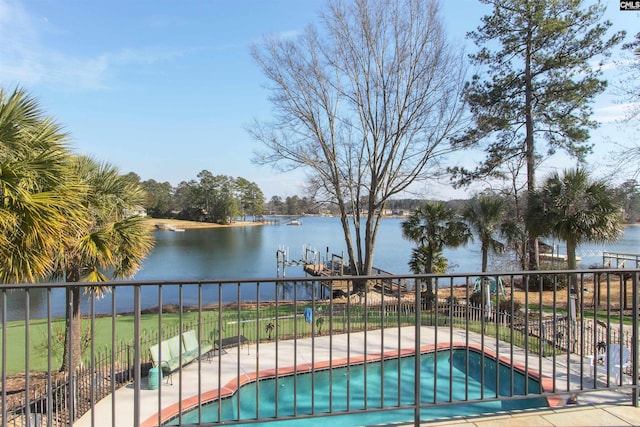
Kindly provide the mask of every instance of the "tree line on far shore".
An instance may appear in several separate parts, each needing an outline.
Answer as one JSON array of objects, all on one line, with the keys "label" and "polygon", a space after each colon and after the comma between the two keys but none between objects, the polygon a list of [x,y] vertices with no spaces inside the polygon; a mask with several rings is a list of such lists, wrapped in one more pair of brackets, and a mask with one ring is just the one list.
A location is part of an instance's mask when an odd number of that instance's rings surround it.
[{"label": "tree line on far shore", "polygon": [[[156,218],[171,218],[224,223],[228,218],[252,219],[256,216],[265,215],[288,215],[292,216],[313,215],[339,215],[339,208],[333,203],[321,202],[312,197],[295,195],[284,197],[275,195],[268,200],[264,199],[263,194],[258,185],[241,177],[235,178],[223,175],[215,175],[205,170],[198,175],[199,180],[182,181],[176,188],[168,182],[159,182],[152,179],[141,181],[138,175],[132,172],[129,175],[139,182],[146,192],[146,196],[143,206],[149,216]],[[640,184],[633,178],[615,186],[609,186],[613,198],[623,211],[623,218],[626,223],[640,223]],[[422,207],[426,199],[414,198],[390,199],[385,207],[385,215],[405,216]],[[444,202],[447,207],[457,212],[461,212],[467,202],[479,196],[468,199],[455,199]],[[501,197],[501,192],[491,193],[497,197]],[[490,194],[484,191],[483,195]]]},{"label": "tree line on far shore", "polygon": [[197,176],[198,180],[181,181],[176,188],[168,182],[158,182],[152,179],[140,182],[140,178],[134,172],[129,174],[139,181],[146,193],[146,197],[143,206],[148,215],[155,218],[173,218],[196,221],[226,224],[239,217],[243,219],[264,214],[264,196],[257,184],[241,177],[236,178],[225,175],[213,175],[209,170],[203,170]]}]

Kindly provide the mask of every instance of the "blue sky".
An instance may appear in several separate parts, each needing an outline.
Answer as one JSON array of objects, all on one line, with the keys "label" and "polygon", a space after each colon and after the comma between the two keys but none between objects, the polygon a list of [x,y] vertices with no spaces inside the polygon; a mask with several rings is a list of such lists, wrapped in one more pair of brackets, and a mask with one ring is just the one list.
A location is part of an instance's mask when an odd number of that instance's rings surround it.
[{"label": "blue sky", "polygon": [[[0,83],[6,90],[20,85],[38,99],[46,112],[56,118],[70,134],[75,151],[116,165],[123,172],[136,172],[144,180],[168,181],[175,185],[184,180],[194,179],[201,170],[248,179],[257,183],[267,197],[303,194],[301,173],[280,174],[268,167],[257,167],[250,162],[253,151],[261,146],[244,129],[254,118],[269,119],[271,109],[264,86],[265,79],[249,54],[249,45],[268,34],[294,35],[311,22],[317,22],[318,11],[325,2],[321,0],[170,0],[163,1],[124,0],[0,0]],[[598,148],[590,160],[594,164],[602,163],[606,152],[610,151],[610,138],[621,139],[630,138],[613,122],[622,109],[606,94],[594,105],[596,117],[605,123],[591,135]],[[478,26],[486,7],[473,0],[443,1],[443,15],[451,37],[464,44],[464,34]],[[618,11],[619,2],[610,0],[607,15],[617,29],[628,30],[628,37],[640,31],[640,13]],[[463,195],[444,186],[435,186],[428,189],[416,189],[427,197],[446,198]],[[560,158],[555,163],[562,165],[567,161]]]}]

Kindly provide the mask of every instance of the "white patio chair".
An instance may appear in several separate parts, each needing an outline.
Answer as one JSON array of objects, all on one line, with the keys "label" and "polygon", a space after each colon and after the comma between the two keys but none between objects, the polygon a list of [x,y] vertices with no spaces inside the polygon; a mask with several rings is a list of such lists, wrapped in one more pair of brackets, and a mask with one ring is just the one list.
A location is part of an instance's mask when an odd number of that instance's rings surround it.
[{"label": "white patio chair", "polygon": [[622,385],[621,380],[623,377],[624,369],[631,366],[631,353],[629,349],[618,344],[610,344],[604,354],[590,355],[586,357],[590,360],[591,376],[597,375],[598,371],[603,372],[612,376],[615,376],[615,384]]}]

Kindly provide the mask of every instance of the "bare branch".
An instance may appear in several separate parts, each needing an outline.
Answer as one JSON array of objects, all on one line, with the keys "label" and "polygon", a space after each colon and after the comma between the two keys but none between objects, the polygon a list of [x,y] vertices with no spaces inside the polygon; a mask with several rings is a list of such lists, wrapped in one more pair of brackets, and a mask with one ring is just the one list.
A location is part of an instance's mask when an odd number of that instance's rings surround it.
[{"label": "bare branch", "polygon": [[[414,183],[440,175],[443,171],[439,159],[453,151],[449,141],[462,126],[465,68],[460,50],[447,43],[437,2],[416,0],[386,1],[357,0],[353,2],[338,1],[331,2],[322,15],[323,31],[310,27],[294,41],[268,38],[252,49],[253,56],[269,81],[275,117],[272,123],[256,124],[248,131],[266,147],[254,160],[260,164],[276,164],[285,169],[301,167],[308,171],[313,189],[320,190],[337,203],[343,213],[343,227],[350,257],[359,272],[370,272],[376,230],[381,208],[389,198],[407,189]],[[356,256],[350,242],[355,242],[358,254],[362,254],[359,223],[361,215],[366,215],[364,260]],[[356,228],[356,236],[351,237],[347,214]]]}]

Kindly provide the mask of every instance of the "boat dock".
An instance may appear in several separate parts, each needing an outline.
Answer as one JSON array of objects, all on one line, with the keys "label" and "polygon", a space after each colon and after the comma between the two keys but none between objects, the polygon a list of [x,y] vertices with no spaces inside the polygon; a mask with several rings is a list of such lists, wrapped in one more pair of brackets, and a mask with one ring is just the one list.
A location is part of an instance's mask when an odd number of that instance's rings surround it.
[{"label": "boat dock", "polygon": [[[304,271],[308,274],[318,277],[351,276],[350,268],[345,264],[342,256],[333,254],[329,262],[318,264],[308,264],[304,265]],[[371,289],[376,292],[396,296],[400,293],[406,293],[406,283],[400,283],[391,279],[385,279],[384,276],[393,276],[388,272],[375,267],[372,270],[372,275],[382,276],[372,284]],[[353,285],[350,280],[333,280],[327,283],[333,293],[352,294]]]},{"label": "boat dock", "polygon": [[[308,245],[304,244],[301,259],[290,259],[288,250],[282,247],[278,249],[276,254],[277,264],[277,271],[278,277],[285,277],[287,266],[302,266],[305,273],[317,277],[325,277],[352,276],[349,266],[344,260],[343,255],[333,254],[329,255],[329,249],[327,249],[324,263],[321,259],[320,252],[312,248]],[[407,290],[406,283],[401,283],[397,280],[391,279],[392,273],[374,267],[372,270],[372,275],[381,276],[370,284],[370,289],[381,294],[397,296],[399,293],[404,294]],[[332,292],[334,296],[340,295],[341,296],[353,294],[353,280],[332,280],[323,282],[324,288]],[[389,278],[384,278],[384,276],[389,276]]]}]

